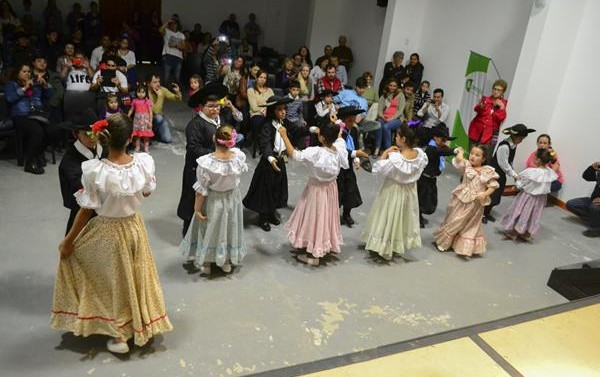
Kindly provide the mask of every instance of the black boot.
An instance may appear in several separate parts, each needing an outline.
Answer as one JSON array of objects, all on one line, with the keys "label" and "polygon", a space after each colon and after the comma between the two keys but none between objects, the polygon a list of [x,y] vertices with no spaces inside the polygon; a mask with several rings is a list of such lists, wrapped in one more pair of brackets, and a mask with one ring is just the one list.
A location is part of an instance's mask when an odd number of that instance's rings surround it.
[{"label": "black boot", "polygon": [[268,215],[263,215],[262,213],[259,217],[259,227],[265,231],[267,232],[271,230],[271,227],[268,220]]},{"label": "black boot", "polygon": [[350,214],[350,210],[344,210],[342,218],[342,222],[345,223],[350,229],[355,223],[355,222],[351,216]]},{"label": "black boot", "polygon": [[24,171],[30,173],[37,175],[45,174],[43,173],[45,172],[43,168],[44,167],[42,167],[36,163],[30,161],[26,161],[24,167]]}]

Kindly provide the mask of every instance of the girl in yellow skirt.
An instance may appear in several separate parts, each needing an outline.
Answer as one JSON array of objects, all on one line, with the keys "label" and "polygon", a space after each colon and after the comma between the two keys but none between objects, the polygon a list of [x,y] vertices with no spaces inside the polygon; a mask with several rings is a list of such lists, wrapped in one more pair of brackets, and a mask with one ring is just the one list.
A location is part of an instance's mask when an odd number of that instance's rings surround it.
[{"label": "girl in yellow skirt", "polygon": [[436,248],[441,252],[451,249],[460,256],[467,258],[475,254],[485,253],[487,241],[483,232],[481,220],[485,206],[491,202],[490,196],[498,187],[498,175],[492,166],[485,165],[486,147],[482,145],[476,145],[471,148],[468,161],[463,158],[464,151],[460,147],[457,155],[453,160],[453,164],[463,175],[462,182],[453,190],[451,199],[449,203],[445,219],[438,230],[434,232]]},{"label": "girl in yellow skirt", "polygon": [[82,164],[82,187],[75,195],[81,209],[75,219],[73,226],[59,246],[60,260],[55,285],[51,321],[52,328],[72,332],[76,335],[104,334],[111,337],[107,344],[108,350],[115,353],[129,353],[128,341],[131,337],[137,346],[143,345],[156,334],[172,330],[172,326],[167,316],[161,288],[143,220],[140,214],[142,199],[150,195],[156,186],[154,161],[150,155],[141,152],[130,157],[125,150],[132,138],[132,124],[125,114],[118,114],[95,123],[91,129],[104,147],[109,149],[108,159],[90,160]]},{"label": "girl in yellow skirt", "polygon": [[391,260],[394,253],[401,255],[408,249],[421,247],[419,216],[419,207],[416,183],[428,162],[427,156],[420,148],[414,148],[417,142],[417,137],[414,130],[403,124],[398,129],[395,138],[395,145],[384,151],[380,158],[373,166],[373,173],[383,176],[385,180],[376,198],[370,211],[366,228],[362,235],[362,239],[366,242],[365,250],[376,252],[386,260]]}]

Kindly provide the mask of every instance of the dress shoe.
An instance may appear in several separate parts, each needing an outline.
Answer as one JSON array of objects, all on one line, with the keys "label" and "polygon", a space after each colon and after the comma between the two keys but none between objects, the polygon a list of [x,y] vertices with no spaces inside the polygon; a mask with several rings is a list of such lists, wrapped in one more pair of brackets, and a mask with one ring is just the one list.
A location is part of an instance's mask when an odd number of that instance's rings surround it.
[{"label": "dress shoe", "polygon": [[267,232],[269,232],[271,229],[271,227],[268,221],[260,223],[260,228]]},{"label": "dress shoe", "polygon": [[495,222],[496,220],[496,219],[493,215],[489,214],[484,214],[484,218],[488,220],[490,222]]},{"label": "dress shoe", "polygon": [[280,225],[281,222],[280,221],[276,216],[277,215],[273,214],[269,216],[267,222],[274,225]]},{"label": "dress shoe", "polygon": [[582,232],[582,234],[586,237],[592,238],[599,237],[600,237],[600,229],[588,229]]},{"label": "dress shoe", "polygon": [[343,217],[343,221],[350,227],[355,224],[355,222],[351,216],[349,215],[351,214],[344,214]]},{"label": "dress shoe", "polygon": [[45,173],[44,169],[40,166],[35,164],[26,164],[23,171],[37,175],[40,175]]}]

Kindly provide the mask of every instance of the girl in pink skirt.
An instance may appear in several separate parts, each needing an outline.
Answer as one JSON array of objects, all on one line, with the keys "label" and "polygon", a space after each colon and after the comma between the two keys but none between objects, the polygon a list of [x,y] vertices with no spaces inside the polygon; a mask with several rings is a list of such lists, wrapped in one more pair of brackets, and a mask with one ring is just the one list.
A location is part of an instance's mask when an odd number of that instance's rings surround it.
[{"label": "girl in pink skirt", "polygon": [[526,241],[531,241],[533,236],[539,230],[541,217],[547,200],[547,196],[550,192],[552,182],[557,179],[557,174],[552,168],[548,166],[552,158],[551,151],[541,148],[536,151],[534,160],[536,167],[526,169],[518,174],[519,178],[516,182],[516,186],[521,190],[512,203],[507,212],[503,217],[501,221],[505,236],[513,240],[520,238]]},{"label": "girl in pink skirt", "polygon": [[318,147],[309,147],[302,151],[295,150],[290,142],[285,127],[278,128],[286,147],[287,154],[294,160],[305,163],[309,169],[309,180],[295,208],[285,226],[288,231],[288,237],[293,247],[306,250],[306,254],[297,255],[299,261],[315,266],[319,265],[319,259],[330,252],[340,253],[340,246],[343,242],[340,226],[339,203],[338,199],[337,178],[340,168],[349,169],[349,164],[345,142],[340,136],[340,127],[332,122],[320,127],[318,138],[322,146]]},{"label": "girl in pink skirt", "polygon": [[140,150],[141,141],[143,140],[144,144],[144,152],[149,153],[149,144],[150,140],[154,135],[152,128],[152,121],[153,117],[152,110],[152,102],[147,97],[147,89],[145,85],[141,84],[136,89],[136,98],[132,101],[130,110],[129,110],[128,115],[130,118],[133,114],[133,133],[132,135],[135,140],[135,152],[139,152]]},{"label": "girl in pink skirt", "polygon": [[485,165],[486,145],[476,145],[471,148],[469,159],[465,161],[462,148],[459,148],[459,152],[453,160],[453,164],[463,175],[462,182],[453,190],[445,218],[439,229],[434,232],[436,248],[441,252],[453,249],[456,254],[467,258],[475,254],[482,254],[486,251],[487,240],[483,232],[481,219],[483,215],[484,207],[490,203],[490,196],[498,187],[498,175],[492,166]]}]

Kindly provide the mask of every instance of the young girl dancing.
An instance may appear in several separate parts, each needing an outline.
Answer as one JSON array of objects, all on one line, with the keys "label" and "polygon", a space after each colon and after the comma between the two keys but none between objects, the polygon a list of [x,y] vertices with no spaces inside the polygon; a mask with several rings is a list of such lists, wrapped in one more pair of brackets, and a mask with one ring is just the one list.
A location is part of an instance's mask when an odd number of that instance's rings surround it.
[{"label": "young girl dancing", "polygon": [[150,140],[154,135],[152,128],[152,121],[153,117],[152,110],[152,102],[147,97],[147,89],[145,85],[141,84],[136,89],[136,98],[132,101],[130,110],[129,110],[128,115],[130,118],[134,114],[133,123],[133,136],[135,139],[135,152],[139,152],[142,139],[144,143],[144,152],[149,153],[149,144]]},{"label": "young girl dancing", "polygon": [[195,215],[191,225],[181,244],[182,250],[189,260],[195,260],[196,266],[200,266],[202,274],[207,275],[211,274],[211,263],[214,263],[226,273],[230,273],[233,265],[239,265],[247,252],[243,236],[243,210],[239,189],[240,175],[248,170],[245,154],[235,146],[237,135],[235,130],[230,126],[222,126],[216,130],[214,138],[215,152],[202,156],[198,158],[196,171],[197,181],[193,186],[196,192],[196,196],[194,208]]},{"label": "young girl dancing", "polygon": [[553,169],[557,175],[557,179],[552,182],[550,188],[550,192],[556,192],[560,190],[564,182],[564,177],[562,172],[560,169],[560,162],[557,154],[555,150],[553,149],[550,136],[547,134],[540,134],[537,139],[537,146],[538,150],[531,153],[526,162],[526,166],[529,168],[533,168],[537,167],[536,162],[536,156],[539,149],[543,149],[548,150],[550,154],[550,160],[547,166]]},{"label": "young girl dancing", "polygon": [[[142,346],[156,334],[172,330],[172,326],[166,314],[162,291],[143,220],[140,213],[143,198],[149,196],[156,187],[154,161],[150,155],[141,153],[131,156],[126,153],[126,146],[131,142],[132,124],[127,116],[120,114],[95,123],[91,128],[103,146],[109,150],[108,158],[88,160],[82,163],[82,188],[75,195],[80,208],[71,229],[59,246],[60,258],[55,284],[51,321],[52,328],[72,332],[76,335],[88,336],[94,334],[103,334],[111,337],[107,344],[109,351],[116,353],[126,353],[130,350],[126,340],[132,338],[135,345]],[[95,211],[98,216],[91,218]]]},{"label": "young girl dancing", "polygon": [[278,130],[285,144],[287,154],[295,161],[305,163],[309,170],[309,180],[295,208],[285,226],[288,231],[288,237],[293,247],[300,249],[306,249],[306,254],[297,255],[300,261],[315,266],[319,265],[319,259],[331,252],[340,253],[340,247],[343,243],[339,218],[339,211],[338,192],[336,180],[341,168],[349,169],[349,165],[345,141],[340,136],[340,126],[330,122],[321,126],[318,138],[322,147],[309,147],[302,151],[295,150],[287,135],[286,129],[282,126]]},{"label": "young girl dancing", "polygon": [[382,175],[385,180],[374,202],[368,217],[367,225],[362,235],[362,239],[366,242],[365,250],[377,252],[385,260],[391,260],[394,253],[402,255],[406,249],[421,247],[419,220],[419,207],[416,183],[428,161],[426,154],[420,148],[414,148],[417,138],[414,130],[405,125],[398,127],[395,137],[395,145],[384,151],[377,162],[373,166],[373,173]]},{"label": "young girl dancing", "polygon": [[490,203],[490,196],[498,187],[498,175],[492,166],[484,165],[487,152],[485,145],[476,145],[471,148],[468,161],[463,158],[464,151],[460,147],[457,155],[453,160],[453,164],[463,175],[462,182],[453,190],[445,218],[439,229],[434,231],[435,243],[438,250],[442,252],[452,248],[459,256],[469,257],[475,254],[485,253],[487,241],[482,229],[481,215],[483,215],[484,207]]},{"label": "young girl dancing", "polygon": [[519,173],[519,178],[516,182],[516,186],[521,190],[518,194],[501,221],[505,236],[513,240],[518,237],[526,241],[531,241],[533,235],[535,235],[539,229],[541,217],[547,200],[547,194],[550,193],[551,185],[557,178],[557,174],[552,168],[547,166],[550,162],[552,157],[549,150],[540,148],[536,153],[534,160],[536,167],[526,169]]}]

